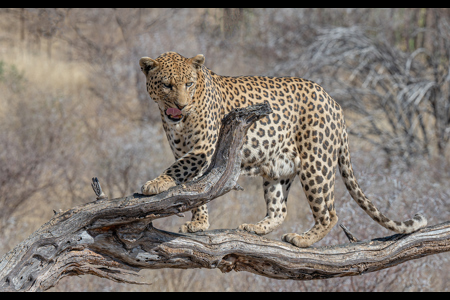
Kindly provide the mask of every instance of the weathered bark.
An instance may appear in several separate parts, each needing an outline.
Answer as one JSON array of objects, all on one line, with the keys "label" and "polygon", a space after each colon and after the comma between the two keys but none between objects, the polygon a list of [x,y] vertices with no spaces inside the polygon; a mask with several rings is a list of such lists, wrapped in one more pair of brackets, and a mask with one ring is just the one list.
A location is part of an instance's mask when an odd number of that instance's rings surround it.
[{"label": "weathered bark", "polygon": [[152,226],[152,220],[184,212],[208,202],[233,189],[239,188],[236,182],[240,173],[241,149],[246,132],[252,123],[271,112],[269,105],[259,105],[234,111],[224,118],[216,150],[210,166],[202,177],[154,196],[145,196],[138,194],[123,198],[106,200],[94,180],[93,187],[100,199],[58,214],[28,238],[5,255],[0,262],[0,291],[43,291],[55,286],[61,278],[72,275],[91,274],[121,282],[137,282],[126,279],[124,275],[137,273],[143,268],[218,268],[224,272],[234,271],[247,271],[272,278],[305,280],[356,275],[386,268],[408,260],[450,250],[450,222],[424,228],[410,235],[397,235],[384,239],[327,247],[315,247],[300,249],[284,242],[271,240],[239,230],[216,230],[193,234],[181,234],[158,230]]}]

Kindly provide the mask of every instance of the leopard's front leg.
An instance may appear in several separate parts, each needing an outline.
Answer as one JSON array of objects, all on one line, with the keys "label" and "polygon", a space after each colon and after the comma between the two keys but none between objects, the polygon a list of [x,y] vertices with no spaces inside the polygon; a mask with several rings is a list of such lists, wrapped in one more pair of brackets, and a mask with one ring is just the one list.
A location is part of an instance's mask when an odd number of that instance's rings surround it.
[{"label": "leopard's front leg", "polygon": [[193,232],[204,231],[208,229],[210,225],[209,222],[208,211],[206,203],[205,205],[200,206],[192,210],[191,209],[192,215],[191,221],[189,221],[182,225],[179,230],[182,233]]},{"label": "leopard's front leg", "polygon": [[287,204],[286,206],[290,186],[295,176],[274,179],[272,178],[263,177],[264,195],[267,208],[267,213],[265,218],[255,224],[243,224],[238,227],[238,229],[245,230],[260,235],[268,234],[282,224],[287,214]]},{"label": "leopard's front leg", "polygon": [[[178,184],[180,184],[192,179],[203,172],[209,165],[209,161],[204,153],[192,151],[180,158],[171,166],[155,179],[148,181],[142,186],[141,190],[144,195],[152,195],[161,193]],[[207,205],[205,204],[192,210],[192,219],[181,226],[180,231],[184,233],[189,232],[195,232],[207,230],[210,226],[208,218],[208,214]]]}]

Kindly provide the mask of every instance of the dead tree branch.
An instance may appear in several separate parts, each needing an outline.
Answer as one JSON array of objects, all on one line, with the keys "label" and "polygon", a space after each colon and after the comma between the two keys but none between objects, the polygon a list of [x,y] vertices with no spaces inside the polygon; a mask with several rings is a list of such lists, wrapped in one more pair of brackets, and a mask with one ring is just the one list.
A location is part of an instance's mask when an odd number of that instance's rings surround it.
[{"label": "dead tree branch", "polygon": [[43,291],[55,286],[62,277],[74,275],[91,274],[120,282],[139,283],[124,277],[130,274],[136,275],[141,269],[178,268],[219,268],[222,272],[237,271],[246,271],[272,278],[306,280],[357,275],[390,267],[408,260],[450,250],[450,222],[428,227],[409,235],[396,235],[383,239],[326,247],[297,248],[287,243],[271,240],[239,230],[216,230],[193,234],[180,234],[159,230],[153,227],[152,220],[184,212],[204,204],[231,190],[240,188],[236,183],[240,173],[241,149],[247,131],[251,124],[271,112],[269,105],[257,105],[233,111],[223,120],[216,151],[209,167],[202,177],[154,196],[145,196],[137,194],[123,198],[108,200],[101,190],[98,180],[94,179],[93,186],[99,199],[57,214],[33,234],[5,255],[0,262],[0,291]]}]

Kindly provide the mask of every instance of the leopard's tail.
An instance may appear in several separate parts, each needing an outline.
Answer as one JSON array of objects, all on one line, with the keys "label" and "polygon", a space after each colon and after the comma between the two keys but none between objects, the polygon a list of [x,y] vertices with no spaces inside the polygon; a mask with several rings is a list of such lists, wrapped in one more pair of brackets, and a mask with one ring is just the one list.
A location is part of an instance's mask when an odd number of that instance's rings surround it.
[{"label": "leopard's tail", "polygon": [[341,139],[341,145],[339,149],[339,153],[338,162],[341,175],[348,190],[352,197],[365,212],[375,221],[384,227],[398,233],[411,233],[427,225],[427,221],[425,217],[417,213],[412,219],[400,222],[389,219],[375,207],[373,203],[366,197],[356,180],[351,163],[348,142],[348,137],[344,121],[342,121],[343,129]]}]

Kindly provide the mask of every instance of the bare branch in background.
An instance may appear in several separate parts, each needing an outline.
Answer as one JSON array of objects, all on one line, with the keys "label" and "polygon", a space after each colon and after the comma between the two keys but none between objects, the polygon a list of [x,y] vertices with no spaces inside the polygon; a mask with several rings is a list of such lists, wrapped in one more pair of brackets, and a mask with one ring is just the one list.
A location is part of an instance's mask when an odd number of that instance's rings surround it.
[{"label": "bare branch in background", "polygon": [[[343,106],[353,109],[360,115],[367,116],[366,122],[356,121],[357,126],[350,126],[350,133],[366,139],[385,151],[390,158],[400,157],[409,165],[416,156],[429,155],[433,153],[443,156],[448,146],[449,134],[442,128],[450,128],[449,120],[450,90],[448,68],[435,64],[435,60],[449,61],[448,53],[442,52],[429,54],[429,50],[420,47],[410,54],[400,50],[378,38],[370,37],[359,27],[344,28],[340,27],[321,31],[316,41],[309,47],[305,55],[308,61],[310,74],[323,74],[324,85],[330,85],[334,97],[342,102]],[[324,74],[329,71],[333,74],[337,72],[345,76],[330,78]],[[436,37],[443,41],[448,39],[447,34]]]}]

